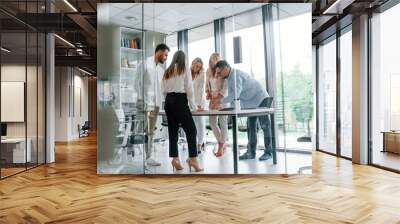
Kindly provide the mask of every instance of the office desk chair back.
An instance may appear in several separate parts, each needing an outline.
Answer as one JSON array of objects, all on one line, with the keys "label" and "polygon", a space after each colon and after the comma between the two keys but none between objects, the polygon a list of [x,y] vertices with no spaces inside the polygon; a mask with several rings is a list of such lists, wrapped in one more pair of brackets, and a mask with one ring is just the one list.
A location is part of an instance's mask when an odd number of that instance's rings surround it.
[{"label": "office desk chair back", "polygon": [[89,121],[85,121],[85,122],[81,127],[78,123],[79,138],[84,137],[90,136],[89,135],[89,130],[90,128]]}]

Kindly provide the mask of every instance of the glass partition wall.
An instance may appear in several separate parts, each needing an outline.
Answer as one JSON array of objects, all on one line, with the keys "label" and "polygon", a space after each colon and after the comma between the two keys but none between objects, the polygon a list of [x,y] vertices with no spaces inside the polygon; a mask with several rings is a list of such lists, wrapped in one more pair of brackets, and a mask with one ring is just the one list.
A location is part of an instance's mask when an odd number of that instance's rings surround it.
[{"label": "glass partition wall", "polygon": [[[98,71],[98,102],[97,106],[98,110],[98,154],[97,158],[98,164],[97,168],[98,172],[106,174],[121,173],[142,174],[145,168],[144,159],[145,138],[144,99],[143,72],[145,68],[144,63],[146,57],[143,27],[143,4],[98,4],[98,51],[97,55]],[[123,11],[129,11],[130,15],[120,16]]]},{"label": "glass partition wall", "polygon": [[[265,149],[263,130],[268,125],[271,132],[266,139],[275,150],[275,119],[269,112],[253,112],[262,104],[249,107],[247,102],[253,99],[246,99],[237,90],[243,87],[243,79],[249,79],[252,85],[245,88],[259,88],[260,92],[268,91],[272,107],[277,106],[278,100],[275,85],[275,66],[278,74],[284,71],[292,71],[296,64],[300,65],[301,74],[295,74],[304,80],[305,86],[309,85],[308,81],[311,65],[311,40],[310,34],[311,4],[298,4],[294,7],[289,4],[275,4],[245,3],[241,4],[221,3],[212,7],[208,4],[165,4],[149,3],[139,4],[99,4],[98,11],[98,126],[98,173],[165,174],[192,174],[186,162],[189,151],[184,131],[180,129],[178,136],[179,157],[184,169],[180,171],[173,170],[169,156],[168,123],[162,107],[158,115],[152,147],[148,143],[148,114],[151,110],[143,100],[143,96],[157,94],[143,88],[143,83],[150,73],[149,64],[157,61],[154,55],[155,47],[161,43],[166,43],[170,49],[166,62],[158,65],[164,69],[171,65],[172,58],[178,50],[183,50],[187,58],[186,65],[189,70],[193,59],[199,57],[203,62],[203,70],[207,71],[210,55],[215,52],[220,53],[221,59],[226,60],[230,67],[229,74],[225,79],[218,75],[227,90],[226,96],[232,95],[232,102],[224,105],[225,111],[216,111],[226,117],[228,132],[223,156],[219,157],[215,156],[218,146],[209,119],[216,112],[210,110],[208,100],[205,106],[205,147],[198,155],[198,159],[204,170],[201,174],[234,174],[297,173],[302,167],[311,167],[311,153],[307,152],[302,158],[285,150],[286,145],[279,145],[276,164],[273,159],[259,160]],[[298,24],[306,23],[296,31],[304,36],[297,44],[305,46],[309,45],[309,49],[299,49],[290,54],[291,43],[285,40],[279,41],[280,36],[293,35],[288,28],[279,28],[287,18],[302,18],[297,20]],[[246,152],[249,132],[248,117],[261,117],[269,118],[270,124],[256,120],[254,127],[258,141],[255,158],[239,159]],[[120,46],[125,43],[123,39],[134,39],[140,36],[143,49],[134,49],[142,54],[134,60],[120,51]],[[307,122],[313,118],[309,117],[291,122],[297,129],[295,140],[300,137],[309,137],[311,130],[307,129]],[[312,105],[312,92],[305,92],[302,99],[291,99],[298,102],[297,111]],[[160,166],[149,165],[146,161],[147,150],[151,150],[152,159],[160,163]],[[288,57],[293,54],[297,55],[292,60],[289,66],[276,57]],[[268,50],[265,45],[267,37],[277,40]],[[267,19],[268,12],[264,8],[268,6],[275,15]],[[281,132],[278,138],[288,138],[290,132]],[[286,112],[288,117],[295,120],[296,112]],[[132,29],[138,34],[124,37],[124,32],[132,32]],[[139,122],[141,128],[135,130],[135,122]],[[266,54],[273,48],[276,54]],[[123,98],[129,99],[129,106],[124,102]],[[222,127],[221,121],[217,119],[217,126]],[[139,142],[136,135],[145,137]],[[202,16],[195,16],[200,12],[207,12]],[[234,99],[241,99],[243,100],[234,104]],[[127,91],[133,84],[134,88],[131,92]],[[163,16],[167,13],[175,16],[167,17]],[[191,112],[196,117],[198,112]],[[157,78],[161,83],[162,77]],[[261,111],[268,107],[261,107]],[[124,72],[129,69],[131,73]]]},{"label": "glass partition wall", "polygon": [[311,161],[312,137],[314,133],[312,125],[314,120],[314,95],[312,77],[312,53],[310,33],[312,32],[310,23],[311,17],[311,5],[306,4],[298,5],[282,3],[283,4],[274,4],[272,10],[274,14],[272,25],[274,31],[272,36],[275,59],[275,68],[276,74],[273,80],[275,84],[275,119],[276,143],[278,151],[286,153],[285,159],[287,172],[291,173],[295,172],[299,169],[308,168],[306,172],[311,172]]},{"label": "glass partition wall", "polygon": [[[34,28],[7,15],[0,13],[0,40],[1,54],[0,61],[1,71],[0,75],[1,87],[0,99],[1,121],[0,169],[0,177],[4,178],[37,166],[45,162],[45,67],[45,38],[44,34]],[[39,10],[37,6],[38,2],[34,4],[25,5],[25,3],[20,2],[19,6],[22,11],[35,13]],[[8,21],[6,24],[1,21]]]}]

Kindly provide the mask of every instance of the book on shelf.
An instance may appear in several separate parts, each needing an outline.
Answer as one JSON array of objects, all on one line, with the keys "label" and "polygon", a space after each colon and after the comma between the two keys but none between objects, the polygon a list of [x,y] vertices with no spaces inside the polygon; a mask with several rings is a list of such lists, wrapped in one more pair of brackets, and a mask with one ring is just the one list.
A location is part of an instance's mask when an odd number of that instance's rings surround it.
[{"label": "book on shelf", "polygon": [[141,47],[141,42],[140,38],[129,39],[127,38],[122,38],[121,41],[121,47],[125,48],[140,49],[141,49],[142,45]]}]

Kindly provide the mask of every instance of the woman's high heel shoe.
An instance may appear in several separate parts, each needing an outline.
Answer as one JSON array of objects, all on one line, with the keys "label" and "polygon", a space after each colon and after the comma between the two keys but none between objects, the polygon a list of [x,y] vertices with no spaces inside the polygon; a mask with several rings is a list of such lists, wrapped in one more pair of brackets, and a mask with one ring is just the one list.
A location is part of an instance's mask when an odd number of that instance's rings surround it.
[{"label": "woman's high heel shoe", "polygon": [[178,161],[180,160],[173,160],[172,159],[171,164],[173,168],[173,171],[178,170],[182,170],[183,168],[180,162]]},{"label": "woman's high heel shoe", "polygon": [[225,146],[221,146],[223,147],[219,148],[217,152],[214,152],[214,154],[218,159],[218,157],[222,157],[224,154],[225,150]]},{"label": "woman's high heel shoe", "polygon": [[190,173],[192,171],[192,167],[194,168],[195,172],[200,172],[204,170],[205,169],[201,168],[197,161],[191,160],[192,159],[187,159],[188,167],[189,165],[189,169]]}]

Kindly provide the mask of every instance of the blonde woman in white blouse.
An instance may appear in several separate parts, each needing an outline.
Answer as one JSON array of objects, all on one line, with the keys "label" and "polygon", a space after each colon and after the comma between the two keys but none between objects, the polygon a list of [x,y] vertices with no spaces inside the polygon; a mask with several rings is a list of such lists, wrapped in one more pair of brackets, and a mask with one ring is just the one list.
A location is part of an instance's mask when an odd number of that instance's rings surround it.
[{"label": "blonde woman in white blouse", "polygon": [[192,167],[197,172],[203,171],[203,169],[199,164],[197,160],[198,152],[197,153],[196,137],[197,133],[196,128],[191,111],[197,110],[194,100],[194,96],[192,78],[189,70],[186,66],[186,59],[184,51],[177,51],[174,55],[171,63],[164,74],[162,82],[162,90],[165,97],[165,104],[164,108],[167,116],[169,139],[169,156],[173,158],[171,162],[173,169],[179,170],[183,169],[179,159],[178,148],[178,132],[180,127],[182,127],[186,135],[189,152],[189,157],[187,161],[190,171]]},{"label": "blonde woman in white blouse", "polygon": [[[205,106],[205,72],[203,68],[203,63],[201,59],[202,58],[195,58],[192,62],[191,66],[191,70],[194,92],[194,100],[198,111],[203,111]],[[205,128],[204,117],[202,116],[195,116],[194,119],[197,131],[197,149],[199,154],[203,149],[204,151],[204,142]]]},{"label": "blonde woman in white blouse", "polygon": [[[215,66],[218,61],[221,60],[219,53],[213,53],[210,57],[209,62],[209,66],[207,70],[206,79],[206,89],[207,99],[210,100],[210,110],[216,110],[220,108],[214,108],[214,102],[219,100],[227,96],[228,92],[227,84],[225,80],[217,77],[215,74]],[[228,139],[228,131],[227,116],[210,116],[210,125],[213,132],[218,142],[218,150],[214,153],[217,158],[223,156],[225,148],[225,144]]]}]

